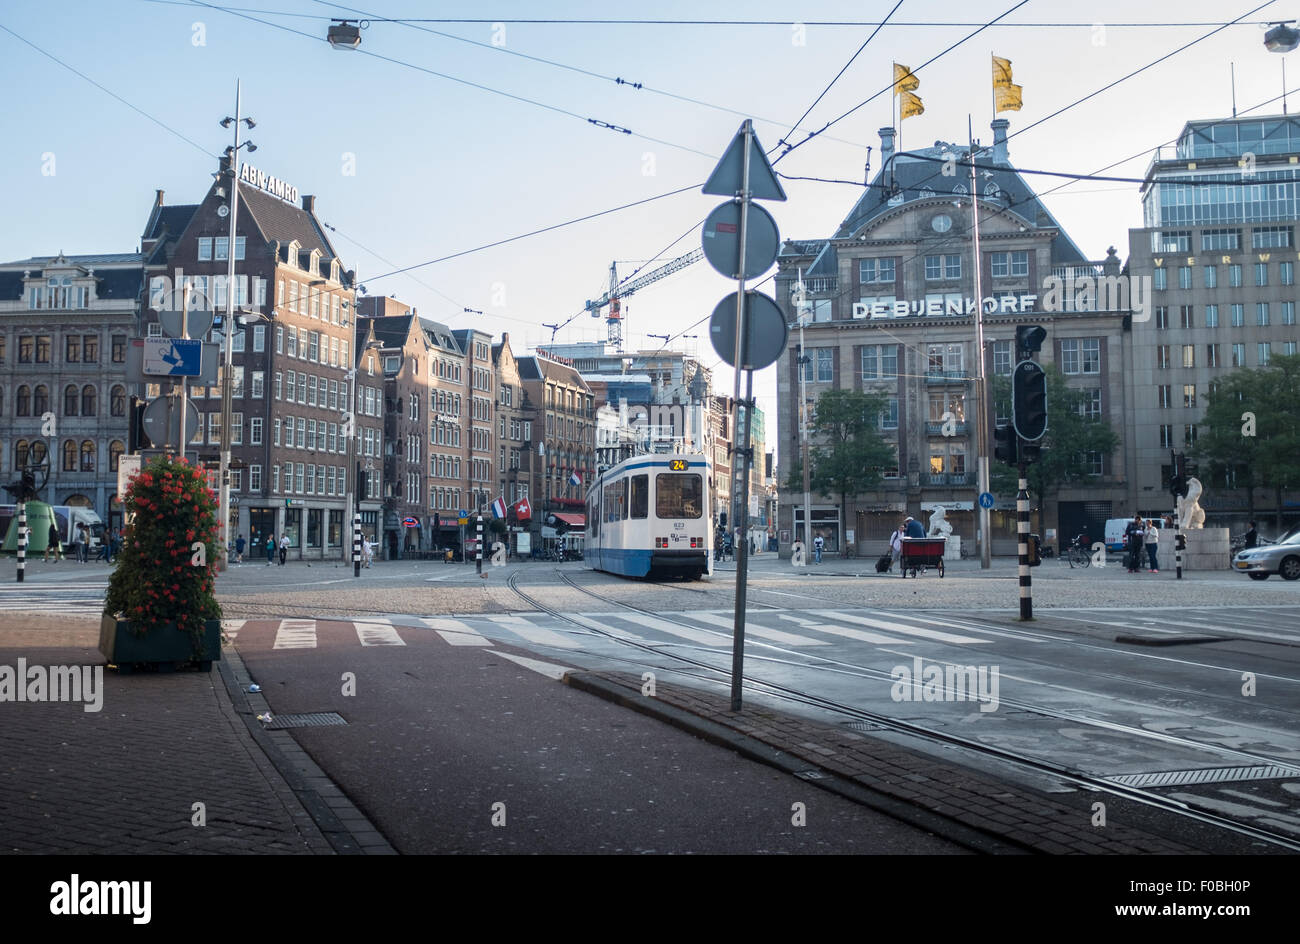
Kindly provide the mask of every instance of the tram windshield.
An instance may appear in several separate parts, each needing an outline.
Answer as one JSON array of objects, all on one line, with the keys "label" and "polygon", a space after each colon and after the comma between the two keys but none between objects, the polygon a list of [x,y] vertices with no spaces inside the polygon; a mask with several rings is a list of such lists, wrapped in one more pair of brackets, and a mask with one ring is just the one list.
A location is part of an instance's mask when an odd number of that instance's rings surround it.
[{"label": "tram windshield", "polygon": [[661,473],[656,475],[655,497],[657,517],[661,519],[698,518],[702,517],[703,501],[703,484],[701,475],[692,473]]}]

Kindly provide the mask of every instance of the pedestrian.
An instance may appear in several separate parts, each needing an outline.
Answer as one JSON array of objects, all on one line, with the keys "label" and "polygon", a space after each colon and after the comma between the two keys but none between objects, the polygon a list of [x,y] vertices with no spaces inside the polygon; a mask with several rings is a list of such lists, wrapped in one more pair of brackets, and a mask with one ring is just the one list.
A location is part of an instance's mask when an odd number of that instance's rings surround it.
[{"label": "pedestrian", "polygon": [[271,566],[274,558],[276,545],[273,533],[270,533],[266,541],[265,548],[266,559],[267,561],[267,566]]},{"label": "pedestrian", "polygon": [[369,535],[364,535],[362,545],[362,554],[365,568],[370,568],[373,557],[373,548]]},{"label": "pedestrian", "polygon": [[1160,529],[1156,527],[1154,520],[1148,522],[1144,535],[1144,542],[1148,555],[1150,567],[1149,573],[1158,573],[1157,551],[1160,538],[1159,533]]},{"label": "pedestrian", "polygon": [[1126,527],[1125,534],[1128,544],[1127,568],[1129,573],[1138,573],[1140,569],[1140,561],[1143,539],[1144,526],[1140,515],[1135,515],[1134,520]]},{"label": "pedestrian", "polygon": [[283,534],[279,543],[279,563],[282,567],[286,563],[289,546],[289,539],[287,534]]},{"label": "pedestrian", "polygon": [[912,516],[908,516],[905,521],[904,536],[910,538],[922,538],[926,537],[925,529],[921,522],[917,520]]},{"label": "pedestrian", "polygon": [[824,537],[819,533],[814,539],[813,544],[816,563],[820,564],[822,562],[822,558],[825,542]]},{"label": "pedestrian", "polygon": [[56,524],[51,522],[48,532],[44,560],[48,562],[52,553],[56,562],[63,560],[63,554],[61,548],[58,529]]},{"label": "pedestrian", "polygon": [[889,539],[889,543],[891,556],[890,563],[890,571],[899,560],[901,556],[902,544],[902,539],[904,536],[903,526],[901,525],[894,530]]},{"label": "pedestrian", "polygon": [[246,545],[245,540],[241,534],[236,541],[236,563],[242,565],[244,550]]},{"label": "pedestrian", "polygon": [[1246,533],[1244,547],[1246,549],[1254,548],[1258,546],[1258,534],[1256,528],[1256,521],[1249,521],[1249,527]]},{"label": "pedestrian", "polygon": [[111,532],[106,532],[102,536],[96,561],[102,560],[106,563],[111,563]]},{"label": "pedestrian", "polygon": [[110,537],[110,550],[111,558],[110,562],[115,563],[119,556],[123,540],[123,530],[119,527],[112,530]]},{"label": "pedestrian", "polygon": [[88,529],[84,523],[78,523],[76,533],[76,558],[78,562],[85,563],[89,562],[88,552],[89,540]]}]

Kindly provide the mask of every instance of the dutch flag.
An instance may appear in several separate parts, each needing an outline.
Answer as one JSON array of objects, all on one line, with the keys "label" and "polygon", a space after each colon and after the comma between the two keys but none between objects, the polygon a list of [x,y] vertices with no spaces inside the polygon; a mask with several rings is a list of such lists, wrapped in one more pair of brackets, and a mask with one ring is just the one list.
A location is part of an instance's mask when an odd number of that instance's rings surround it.
[{"label": "dutch flag", "polygon": [[506,505],[503,498],[497,498],[491,505],[492,516],[497,519],[504,519],[506,516]]},{"label": "dutch flag", "polygon": [[582,479],[580,475],[577,471],[573,471],[569,478],[569,482],[576,487],[582,485]]}]

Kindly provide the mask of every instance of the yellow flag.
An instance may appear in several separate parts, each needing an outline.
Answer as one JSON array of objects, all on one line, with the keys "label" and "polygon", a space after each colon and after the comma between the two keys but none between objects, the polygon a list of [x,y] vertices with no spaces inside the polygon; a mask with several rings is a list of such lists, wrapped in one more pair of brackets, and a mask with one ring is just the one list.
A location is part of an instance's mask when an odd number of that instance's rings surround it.
[{"label": "yellow flag", "polygon": [[1006,111],[1019,111],[1022,106],[1022,87],[1018,85],[1008,85],[994,88],[995,98],[995,113]]},{"label": "yellow flag", "polygon": [[921,98],[908,90],[901,93],[900,104],[900,121],[909,117],[924,114],[924,107]]},{"label": "yellow flag", "polygon": [[1007,88],[1012,86],[1012,65],[1011,60],[992,55],[992,83],[994,88]]},{"label": "yellow flag", "polygon": [[918,78],[912,73],[909,67],[894,62],[893,66],[894,78],[894,94],[897,95],[917,89],[920,83]]}]

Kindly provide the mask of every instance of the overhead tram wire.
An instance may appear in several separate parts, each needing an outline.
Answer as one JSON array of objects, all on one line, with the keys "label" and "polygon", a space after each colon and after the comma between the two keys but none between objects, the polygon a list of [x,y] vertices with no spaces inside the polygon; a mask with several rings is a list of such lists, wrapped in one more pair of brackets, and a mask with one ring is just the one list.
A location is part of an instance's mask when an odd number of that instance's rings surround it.
[{"label": "overhead tram wire", "polygon": [[[749,117],[756,121],[776,127],[784,127],[784,122],[759,116],[746,112],[651,86],[642,82],[632,82],[621,77],[607,75],[567,63],[532,55],[508,48],[421,26],[421,20],[407,19],[397,19],[387,20],[367,14],[358,8],[324,0],[312,0],[317,3],[344,11],[352,11],[364,16],[370,22],[391,22],[444,38],[590,77],[605,82],[691,104],[743,118]],[[825,136],[830,140],[856,148],[865,148],[865,144],[831,136]]]},{"label": "overhead tram wire", "polygon": [[[719,156],[689,146],[633,131],[629,128],[520,95],[458,77],[407,61],[362,48],[356,48],[355,53],[408,68],[462,85],[578,120],[591,125],[714,160]],[[270,21],[204,0],[190,0],[194,6],[225,13],[308,39],[314,42],[324,42],[318,35]]]}]

